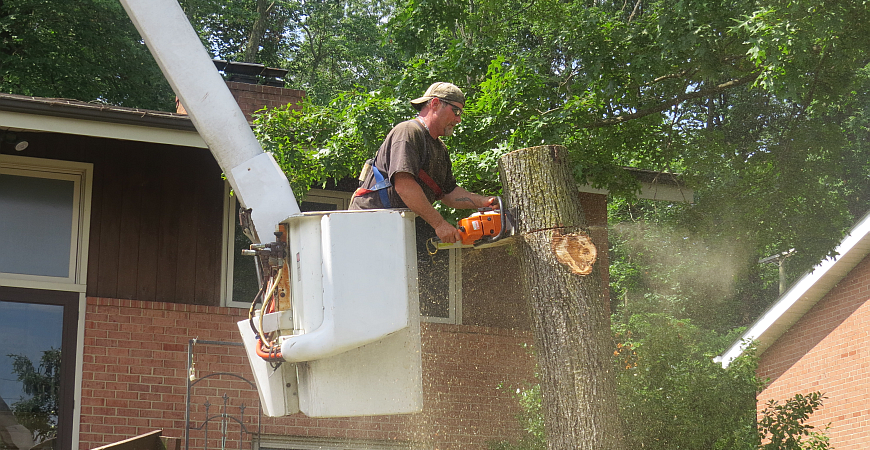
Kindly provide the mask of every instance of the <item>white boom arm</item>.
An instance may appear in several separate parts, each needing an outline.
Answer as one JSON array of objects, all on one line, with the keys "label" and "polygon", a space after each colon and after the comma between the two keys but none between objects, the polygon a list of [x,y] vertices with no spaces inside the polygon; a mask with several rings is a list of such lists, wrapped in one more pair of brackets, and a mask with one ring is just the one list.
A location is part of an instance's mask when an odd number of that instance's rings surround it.
[{"label": "white boom arm", "polygon": [[[422,408],[422,371],[413,215],[397,210],[353,211],[301,214],[287,179],[270,154],[264,153],[236,102],[176,0],[120,0],[244,206],[251,209],[257,242],[271,240],[270,234],[280,225],[288,233],[276,242],[262,245],[284,256],[268,257],[268,293],[264,295],[258,327],[252,318],[238,323],[266,415],[281,416],[301,411],[313,417],[396,414],[415,412]],[[277,299],[289,297],[291,306],[283,305]]]},{"label": "white boom arm", "polygon": [[229,181],[242,206],[252,209],[252,219],[255,231],[260,233],[258,240],[270,241],[278,223],[290,216],[301,214],[288,180],[272,157],[263,151],[238,105],[176,0],[121,0],[122,4],[190,117],[198,132],[210,149]]}]

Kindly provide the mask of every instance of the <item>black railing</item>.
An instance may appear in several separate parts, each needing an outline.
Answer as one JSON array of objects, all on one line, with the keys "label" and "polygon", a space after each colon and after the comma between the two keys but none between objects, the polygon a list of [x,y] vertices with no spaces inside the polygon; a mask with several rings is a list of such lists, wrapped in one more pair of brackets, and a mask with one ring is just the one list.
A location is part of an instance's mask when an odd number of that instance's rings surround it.
[{"label": "black railing", "polygon": [[[195,372],[194,350],[197,345],[213,345],[243,347],[241,343],[191,339],[188,344],[187,384],[185,422],[185,450],[190,450],[191,432],[201,432],[203,441],[202,450],[209,450],[210,439],[209,434],[217,433],[217,437],[212,437],[213,442],[219,439],[220,450],[231,448],[243,449],[247,447],[254,450],[254,436],[259,436],[262,413],[259,400],[256,401],[256,416],[246,416],[246,411],[253,405],[246,405],[243,398],[239,399],[233,398],[227,393],[230,389],[223,390],[220,388],[214,389],[215,395],[206,396],[201,409],[193,410],[192,400],[196,386],[204,381],[212,379],[233,379],[241,381],[256,395],[256,385],[239,374],[227,372],[213,372],[197,378]],[[217,411],[212,411],[213,404],[210,399],[218,399]],[[232,445],[237,437],[237,446]],[[253,423],[245,423],[246,418]]]}]

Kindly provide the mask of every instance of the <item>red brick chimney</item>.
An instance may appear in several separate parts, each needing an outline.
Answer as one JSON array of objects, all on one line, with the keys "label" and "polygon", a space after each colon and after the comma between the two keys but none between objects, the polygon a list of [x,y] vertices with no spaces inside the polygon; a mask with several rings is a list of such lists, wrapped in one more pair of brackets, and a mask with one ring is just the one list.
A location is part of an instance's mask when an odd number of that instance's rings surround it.
[{"label": "red brick chimney", "polygon": [[296,110],[301,109],[301,100],[306,95],[305,91],[293,89],[233,81],[226,81],[227,85],[236,100],[249,123],[252,123],[252,113],[256,112],[264,107],[271,108],[292,104]]},{"label": "red brick chimney", "polygon": [[[294,109],[301,109],[301,101],[307,93],[302,90],[284,88],[282,79],[286,74],[287,70],[281,69],[268,68],[259,64],[229,62],[214,60],[215,66],[230,77],[226,83],[249,123],[252,123],[252,114],[263,108],[272,108],[290,104],[294,105]],[[178,114],[186,114],[186,112],[178,99],[176,97],[176,109]]]}]

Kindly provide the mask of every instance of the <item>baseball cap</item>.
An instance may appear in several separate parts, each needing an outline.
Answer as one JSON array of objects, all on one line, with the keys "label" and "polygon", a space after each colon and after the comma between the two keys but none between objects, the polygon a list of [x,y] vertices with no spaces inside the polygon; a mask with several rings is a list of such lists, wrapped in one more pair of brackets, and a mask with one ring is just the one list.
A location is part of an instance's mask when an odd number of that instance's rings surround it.
[{"label": "baseball cap", "polygon": [[449,101],[454,103],[465,104],[465,96],[459,88],[453,84],[444,82],[435,82],[426,91],[423,96],[413,100],[410,102],[415,109],[421,110],[424,104],[435,97]]}]

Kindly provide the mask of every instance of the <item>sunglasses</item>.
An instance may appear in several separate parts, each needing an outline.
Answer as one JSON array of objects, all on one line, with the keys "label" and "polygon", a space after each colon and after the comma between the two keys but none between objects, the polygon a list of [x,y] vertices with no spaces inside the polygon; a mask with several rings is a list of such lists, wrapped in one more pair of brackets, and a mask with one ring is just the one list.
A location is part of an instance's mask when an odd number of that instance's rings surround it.
[{"label": "sunglasses", "polygon": [[440,98],[438,99],[451,106],[452,110],[452,111],[456,117],[460,117],[461,116],[463,112],[463,108],[458,106],[455,104],[447,100]]}]

